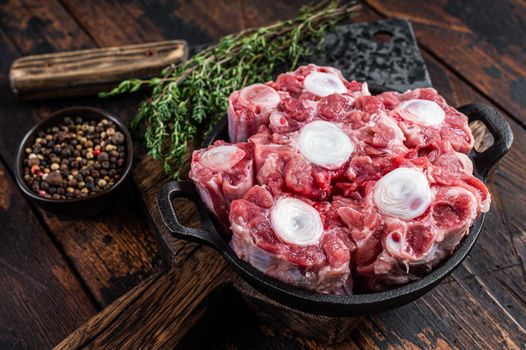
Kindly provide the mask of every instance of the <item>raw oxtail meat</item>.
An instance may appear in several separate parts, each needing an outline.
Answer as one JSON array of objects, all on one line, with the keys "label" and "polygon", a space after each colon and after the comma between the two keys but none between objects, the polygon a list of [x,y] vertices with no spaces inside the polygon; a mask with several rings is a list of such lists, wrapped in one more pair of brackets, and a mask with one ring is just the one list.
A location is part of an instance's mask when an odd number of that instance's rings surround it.
[{"label": "raw oxtail meat", "polygon": [[296,71],[279,75],[275,82],[268,82],[264,84],[258,83],[246,87],[232,93],[229,98],[227,113],[228,117],[229,135],[231,142],[245,141],[258,130],[261,125],[269,126],[269,122],[282,131],[295,131],[301,123],[312,119],[317,114],[317,105],[320,100],[333,94],[341,94],[347,100],[352,103],[356,97],[370,94],[366,83],[350,82],[344,79],[340,71],[332,67],[321,67],[311,64],[306,66],[299,67]]},{"label": "raw oxtail meat", "polygon": [[[351,230],[351,236],[357,247],[354,257],[355,277],[358,286],[365,290],[379,291],[417,279],[428,273],[445,258],[451,255],[478,216],[489,209],[490,196],[482,182],[470,174],[471,167],[465,165],[465,155],[451,150],[446,146],[447,153],[435,154],[432,161],[425,157],[419,157],[404,161],[400,167],[385,174],[377,181],[368,183],[360,194],[356,193],[348,198],[335,197],[333,202],[341,218]],[[447,166],[442,165],[444,161],[448,162]]]},{"label": "raw oxtail meat", "polygon": [[[261,126],[257,134],[250,137],[249,141],[255,144],[254,156],[256,172],[256,180],[258,184],[267,185],[273,196],[288,191],[315,200],[326,200],[333,190],[332,186],[335,182],[343,191],[354,190],[363,181],[378,178],[381,171],[395,167],[397,157],[405,154],[408,150],[404,143],[405,137],[395,121],[388,115],[380,100],[372,96],[358,96],[353,104],[345,95],[333,94],[321,99],[317,106],[317,111],[314,116],[300,120],[289,116],[305,111],[301,104],[285,116],[280,116],[284,121],[274,123],[272,115],[269,127]],[[294,128],[287,127],[293,124]]]},{"label": "raw oxtail meat", "polygon": [[402,94],[395,92],[385,92],[379,95],[395,120],[397,120],[406,137],[406,145],[409,147],[424,147],[429,145],[434,142],[444,139],[448,140],[454,149],[459,152],[468,153],[472,148],[474,143],[474,139],[470,129],[469,129],[467,117],[446,103],[445,99],[437,93],[437,91],[431,88],[424,88],[420,89],[410,90]]},{"label": "raw oxtail meat", "polygon": [[283,196],[275,198],[265,187],[255,185],[249,190],[242,199],[234,200],[231,205],[230,218],[232,233],[231,246],[238,256],[266,274],[286,283],[322,293],[339,294],[349,294],[352,290],[352,279],[349,278],[351,265],[351,256],[354,245],[349,239],[349,233],[335,215],[330,204],[326,202],[313,202],[295,197]]},{"label": "raw oxtail meat", "polygon": [[248,137],[256,132],[259,126],[268,124],[269,118],[272,113],[277,110],[282,98],[280,93],[267,84],[263,84],[257,83],[244,88],[231,94],[228,101],[228,107],[227,111],[228,119],[229,137],[232,142],[246,141]]},{"label": "raw oxtail meat", "polygon": [[474,141],[465,116],[449,105],[435,90],[430,88],[411,90],[404,93],[386,92],[372,97],[366,83],[348,82],[336,68],[308,65],[278,76],[276,81],[251,85],[233,93],[228,100],[229,133],[233,144],[219,141],[207,149],[194,152],[190,176],[195,182],[203,200],[232,232],[231,245],[237,255],[268,275],[287,283],[322,293],[347,294],[383,290],[421,278],[452,254],[479,215],[489,210],[491,198],[487,188],[473,173],[473,164],[468,155]]},{"label": "raw oxtail meat", "polygon": [[318,66],[313,64],[300,67],[293,72],[284,73],[279,75],[275,82],[269,83],[277,90],[287,92],[291,97],[300,99],[317,101],[324,97],[334,94],[344,94],[350,97],[364,95],[370,95],[367,84],[354,81],[350,82],[345,79],[340,70],[333,67]]},{"label": "raw oxtail meat", "polygon": [[356,149],[345,172],[345,179],[336,184],[336,187],[346,193],[354,191],[368,181],[378,180],[382,174],[397,167],[402,156],[402,159],[409,150],[404,143],[406,138],[399,126],[388,113],[383,105],[381,100],[373,96],[361,96],[356,99],[353,105],[354,109],[350,115],[345,121],[353,126],[354,140],[356,140]]},{"label": "raw oxtail meat", "polygon": [[273,133],[267,128],[262,126],[259,133],[249,139],[254,145],[254,160],[256,172],[256,182],[261,185],[266,185],[273,195],[279,195],[285,192],[301,195],[313,200],[326,200],[331,192],[331,184],[334,178],[342,176],[348,162],[354,151],[356,141],[352,140],[348,133],[344,131],[345,125],[321,120],[315,120],[304,125],[300,130],[289,133]]},{"label": "raw oxtail meat", "polygon": [[230,226],[228,222],[228,212],[231,201],[235,199],[242,198],[246,191],[250,189],[254,184],[253,159],[253,145],[250,143],[244,143],[230,144],[223,141],[217,141],[206,149],[202,149],[194,152],[192,156],[191,168],[189,176],[194,182],[202,200],[210,210],[226,227]]}]

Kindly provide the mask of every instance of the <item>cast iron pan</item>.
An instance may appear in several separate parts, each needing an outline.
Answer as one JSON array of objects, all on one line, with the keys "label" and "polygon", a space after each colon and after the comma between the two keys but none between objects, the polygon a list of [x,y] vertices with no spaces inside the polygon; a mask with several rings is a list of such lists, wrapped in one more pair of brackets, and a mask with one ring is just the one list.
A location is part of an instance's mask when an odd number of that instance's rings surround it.
[{"label": "cast iron pan", "polygon": [[[457,268],[472,248],[480,233],[484,220],[483,213],[470,228],[470,233],[462,240],[454,254],[422,279],[383,292],[346,296],[321,294],[285,284],[262,273],[244,261],[240,260],[220,234],[221,225],[212,218],[191,181],[174,181],[166,184],[159,192],[157,198],[159,208],[165,224],[176,238],[193,241],[207,245],[217,250],[236,271],[239,275],[256,289],[280,303],[305,312],[329,316],[355,316],[392,309],[408,303],[418,298],[433,288]],[[509,125],[497,111],[484,104],[475,103],[460,107],[459,111],[468,116],[470,122],[477,120],[482,121],[494,137],[494,144],[482,153],[473,150],[470,156],[474,163],[477,176],[485,182],[489,171],[506,153],[512,145],[513,136]],[[171,201],[177,197],[183,197],[192,201],[196,206],[202,222],[202,229],[185,227],[179,223]],[[203,145],[205,147],[219,139],[228,140],[227,121],[225,117],[214,129]]]}]

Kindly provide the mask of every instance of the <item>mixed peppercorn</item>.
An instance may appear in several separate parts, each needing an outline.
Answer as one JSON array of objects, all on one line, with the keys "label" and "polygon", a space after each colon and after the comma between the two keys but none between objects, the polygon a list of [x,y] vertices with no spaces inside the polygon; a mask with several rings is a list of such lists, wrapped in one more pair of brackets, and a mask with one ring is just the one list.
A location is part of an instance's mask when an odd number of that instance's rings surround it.
[{"label": "mixed peppercorn", "polygon": [[60,124],[39,132],[31,147],[26,148],[23,163],[24,181],[33,191],[42,197],[56,199],[69,199],[86,197],[111,188],[121,177],[126,164],[126,155],[125,136],[112,121],[107,119],[86,121],[79,117],[75,118],[66,117]]}]

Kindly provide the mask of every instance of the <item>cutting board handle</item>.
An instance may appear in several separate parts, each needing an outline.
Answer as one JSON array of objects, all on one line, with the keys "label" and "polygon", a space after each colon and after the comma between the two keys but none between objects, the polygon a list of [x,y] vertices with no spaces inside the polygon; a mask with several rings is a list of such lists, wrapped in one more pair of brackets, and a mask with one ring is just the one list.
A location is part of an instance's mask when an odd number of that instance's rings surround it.
[{"label": "cutting board handle", "polygon": [[184,61],[188,58],[188,44],[182,40],[170,40],[158,42],[124,46],[92,49],[28,56],[17,59],[12,63],[9,74],[12,91],[23,99],[41,99],[45,98],[96,94],[100,92],[109,90],[123,80],[134,78],[147,79],[159,74],[166,66]]}]

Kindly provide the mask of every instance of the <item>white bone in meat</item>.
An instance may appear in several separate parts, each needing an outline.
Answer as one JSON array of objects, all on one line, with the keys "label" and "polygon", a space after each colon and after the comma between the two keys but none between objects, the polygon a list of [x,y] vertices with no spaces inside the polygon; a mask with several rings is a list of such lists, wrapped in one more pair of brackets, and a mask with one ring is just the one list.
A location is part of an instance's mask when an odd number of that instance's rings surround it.
[{"label": "white bone in meat", "polygon": [[354,149],[354,145],[350,138],[338,127],[330,122],[322,121],[314,121],[303,127],[300,134],[298,143],[300,152],[304,157],[313,163],[328,169],[334,169],[339,167],[348,160]]},{"label": "white bone in meat", "polygon": [[441,107],[436,103],[429,100],[417,99],[405,101],[398,106],[397,111],[404,119],[423,124],[430,125],[439,125],[444,121],[445,117],[445,113]]},{"label": "white bone in meat", "polygon": [[332,74],[314,71],[305,78],[304,85],[304,89],[318,96],[324,97],[330,95],[334,93],[346,93],[347,89],[341,80],[336,76]]},{"label": "white bone in meat", "polygon": [[388,215],[407,220],[417,217],[423,214],[431,202],[432,196],[429,184],[427,178],[420,172],[416,170],[408,168],[399,168],[392,171],[381,178],[375,186],[374,195],[374,201],[376,205],[383,214]]},{"label": "white bone in meat", "polygon": [[323,225],[319,213],[310,205],[300,200],[293,198],[282,198],[275,203],[271,210],[271,222],[275,232],[280,238],[284,242],[301,246],[318,244],[323,232]]}]

